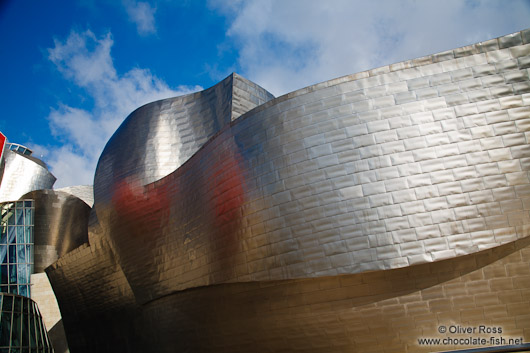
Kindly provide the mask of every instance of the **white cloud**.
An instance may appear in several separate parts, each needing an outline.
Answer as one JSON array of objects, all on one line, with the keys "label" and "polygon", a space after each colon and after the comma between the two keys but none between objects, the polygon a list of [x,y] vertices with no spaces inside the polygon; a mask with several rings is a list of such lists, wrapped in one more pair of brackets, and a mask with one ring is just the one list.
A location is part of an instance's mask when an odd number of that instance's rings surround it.
[{"label": "white cloud", "polygon": [[223,13],[231,20],[231,26],[227,34],[239,51],[239,64],[243,75],[277,94],[282,94],[298,88],[336,77],[434,53],[492,38],[526,28],[530,23],[530,6],[527,1],[455,0],[405,0],[401,1],[389,0],[366,1],[338,0],[331,1],[281,0],[264,0],[234,1],[214,0],[209,4]]},{"label": "white cloud", "polygon": [[154,15],[157,9],[152,7],[149,3],[145,2],[139,2],[132,0],[123,0],[123,5],[124,5],[130,21],[136,24],[138,33],[141,35],[145,35],[152,34],[156,33],[155,19]]},{"label": "white cloud", "polygon": [[198,86],[192,87],[180,86],[175,90],[169,88],[166,83],[154,76],[146,69],[134,68],[122,75],[117,74],[111,55],[112,39],[110,33],[98,39],[90,30],[82,33],[72,32],[65,42],[55,40],[55,47],[48,50],[50,60],[64,76],[86,91],[87,95],[93,100],[93,108],[88,110],[75,107],[59,102],[57,108],[53,108],[48,117],[52,133],[65,144],[59,148],[37,146],[39,153],[43,154],[52,172],[58,179],[55,187],[82,184],[92,184],[95,168],[100,154],[107,141],[127,115],[143,104],[160,99],[189,93],[202,89]]}]

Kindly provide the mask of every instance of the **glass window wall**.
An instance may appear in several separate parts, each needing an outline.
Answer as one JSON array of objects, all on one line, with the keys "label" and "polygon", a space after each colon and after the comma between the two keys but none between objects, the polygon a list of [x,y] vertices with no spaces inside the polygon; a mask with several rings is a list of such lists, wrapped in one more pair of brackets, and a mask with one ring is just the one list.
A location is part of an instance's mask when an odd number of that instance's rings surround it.
[{"label": "glass window wall", "polygon": [[33,220],[34,204],[32,200],[23,200],[25,201],[9,202],[0,204],[1,215],[0,226],[0,292],[12,293],[30,297],[30,277],[33,267]]},{"label": "glass window wall", "polygon": [[0,353],[19,352],[54,352],[42,320],[42,317],[35,302],[26,297],[5,293],[0,293]]}]

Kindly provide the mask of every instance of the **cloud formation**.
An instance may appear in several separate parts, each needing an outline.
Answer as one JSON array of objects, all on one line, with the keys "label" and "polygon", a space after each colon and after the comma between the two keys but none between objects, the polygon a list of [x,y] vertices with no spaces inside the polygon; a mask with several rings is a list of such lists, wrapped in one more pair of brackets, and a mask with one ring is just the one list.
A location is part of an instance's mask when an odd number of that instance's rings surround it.
[{"label": "cloud formation", "polygon": [[200,86],[191,87],[180,86],[175,90],[168,87],[166,83],[154,76],[146,69],[134,68],[122,75],[118,74],[114,66],[111,54],[113,41],[110,33],[98,38],[91,31],[79,32],[73,31],[65,41],[55,40],[54,47],[48,49],[49,59],[64,77],[85,91],[93,101],[93,107],[89,110],[70,106],[60,101],[57,107],[52,109],[48,117],[51,130],[55,137],[65,143],[59,148],[40,146],[33,146],[37,155],[44,154],[52,172],[58,179],[56,187],[84,184],[92,184],[95,168],[100,154],[107,141],[127,115],[139,106],[156,100],[190,93],[202,89]]},{"label": "cloud formation", "polygon": [[122,5],[124,5],[130,21],[136,24],[138,33],[141,35],[147,35],[156,33],[155,19],[154,15],[157,9],[152,7],[149,3],[145,2],[139,2],[132,0],[124,0]]},{"label": "cloud formation", "polygon": [[306,1],[260,0],[236,1],[212,0],[210,5],[227,16],[232,23],[227,35],[234,42],[239,54],[239,64],[242,70],[242,74],[278,95],[315,83],[337,77],[462,46],[517,31],[528,27],[530,15],[530,5],[528,1],[454,0],[441,1],[433,0],[405,0],[401,1],[389,0],[365,1],[335,0],[331,2],[319,1]]}]

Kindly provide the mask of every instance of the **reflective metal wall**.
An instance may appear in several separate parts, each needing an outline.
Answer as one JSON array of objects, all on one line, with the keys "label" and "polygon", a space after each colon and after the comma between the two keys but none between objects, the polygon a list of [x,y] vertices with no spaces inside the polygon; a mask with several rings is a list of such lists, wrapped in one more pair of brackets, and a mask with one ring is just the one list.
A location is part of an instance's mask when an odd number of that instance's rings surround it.
[{"label": "reflective metal wall", "polygon": [[33,199],[35,206],[34,231],[36,235],[34,241],[34,273],[39,273],[44,272],[44,269],[56,261],[63,255],[80,246],[88,241],[88,220],[90,212],[90,207],[83,201],[77,197],[67,193],[48,189],[49,190],[38,190],[27,193],[23,197],[29,199]]},{"label": "reflective metal wall", "polygon": [[44,189],[51,189],[56,179],[48,170],[45,164],[36,158],[20,154],[16,152],[6,149],[4,152],[4,168],[2,177],[0,181],[0,202],[13,201],[17,200],[24,194],[33,190]]},{"label": "reflective metal wall", "polygon": [[271,94],[260,87],[236,74],[232,74],[220,83],[206,90],[192,94],[158,101],[146,105],[133,112],[122,124],[106,145],[98,164],[95,176],[94,187],[95,198],[100,199],[100,204],[95,207],[101,207],[101,201],[106,200],[118,189],[132,183],[142,186],[155,181],[171,173],[187,160],[224,126],[244,112],[273,98]]},{"label": "reflective metal wall", "polygon": [[418,338],[469,337],[438,332],[440,326],[459,325],[465,327],[502,327],[503,335],[484,334],[479,337],[530,340],[530,295],[530,256],[529,237],[502,246],[455,258],[392,270],[303,279],[222,284],[180,291],[139,306],[133,304],[131,291],[126,289],[124,278],[100,243],[75,250],[68,254],[47,270],[58,296],[72,352],[343,352],[431,352],[465,348],[461,345],[419,345]]},{"label": "reflective metal wall", "polygon": [[142,344],[145,333],[142,329],[137,329],[139,308],[128,283],[114,254],[111,250],[105,237],[97,234],[90,234],[90,244],[87,243],[64,255],[55,263],[46,269],[62,313],[62,318],[70,352],[149,352],[149,348],[145,349]]},{"label": "reflective metal wall", "polygon": [[[190,351],[346,351],[358,350],[432,351],[432,347],[419,347],[416,338],[445,323],[501,325],[507,334],[530,340],[528,296],[530,273],[527,254],[530,231],[530,29],[488,41],[320,83],[268,101],[266,91],[234,75],[210,89],[193,95],[152,103],[132,113],[107,144],[97,166],[90,243],[64,256],[47,271],[59,299],[65,322],[103,322],[103,309],[109,305],[128,314],[126,321],[116,317],[85,336],[78,330],[72,340],[86,343],[103,329],[122,330],[117,338],[136,348],[135,338],[159,351],[170,351],[178,344]],[[127,299],[134,298],[135,305],[121,305],[117,297],[98,295],[117,291],[106,278],[114,278]],[[236,109],[234,100],[253,102]],[[107,269],[102,281],[96,274]]]},{"label": "reflective metal wall", "polygon": [[80,199],[85,202],[88,206],[92,207],[94,202],[93,189],[93,185],[79,185],[75,186],[64,187],[59,189],[55,189],[55,191],[65,192],[66,193],[74,196]]},{"label": "reflective metal wall", "polygon": [[[322,83],[265,103],[226,126],[176,171],[160,180],[144,186],[149,179],[132,171],[103,193],[98,192],[105,171],[134,155],[143,156],[153,164],[157,160],[144,149],[119,149],[113,141],[136,141],[138,137],[122,127],[118,130],[101,156],[95,186],[95,208],[102,227],[107,229],[114,250],[137,298],[142,302],[179,290],[218,283],[316,277],[396,268],[468,254],[529,236],[530,216],[526,199],[529,194],[530,147],[528,141],[530,80],[528,74],[530,45],[526,43],[527,31],[483,43]],[[124,126],[146,119],[144,114],[134,113]],[[156,140],[164,148],[172,142]],[[114,163],[107,161],[110,152]]]}]

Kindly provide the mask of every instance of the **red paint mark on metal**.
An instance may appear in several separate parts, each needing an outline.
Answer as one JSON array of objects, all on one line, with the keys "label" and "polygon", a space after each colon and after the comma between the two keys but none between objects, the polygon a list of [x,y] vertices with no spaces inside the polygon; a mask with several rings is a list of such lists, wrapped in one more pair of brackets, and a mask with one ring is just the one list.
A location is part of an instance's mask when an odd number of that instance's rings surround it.
[{"label": "red paint mark on metal", "polygon": [[[215,271],[219,271],[218,275],[222,274],[226,275],[225,270],[234,266],[235,256],[240,250],[241,246],[241,241],[240,237],[242,212],[241,208],[244,202],[244,171],[240,162],[242,158],[237,151],[227,151],[223,156],[224,158],[215,163],[212,168],[211,180],[213,180],[214,188],[213,198],[211,200],[214,212],[213,232],[210,245],[213,252],[216,267]],[[223,280],[222,275],[219,280]]]},{"label": "red paint mark on metal", "polygon": [[168,190],[166,183],[152,184],[143,186],[136,180],[128,180],[126,179],[121,181],[115,186],[115,190],[112,197],[112,202],[117,215],[117,219],[120,224],[127,224],[129,228],[136,227],[139,232],[149,228],[151,234],[155,234],[162,224],[167,223],[170,209],[169,205]]},{"label": "red paint mark on metal", "polygon": [[215,207],[215,227],[221,227],[239,219],[238,212],[243,203],[243,197],[244,193],[242,172],[239,161],[242,158],[237,154],[229,153],[226,159],[217,162],[213,167],[214,173],[213,177],[215,181],[214,201]]}]

